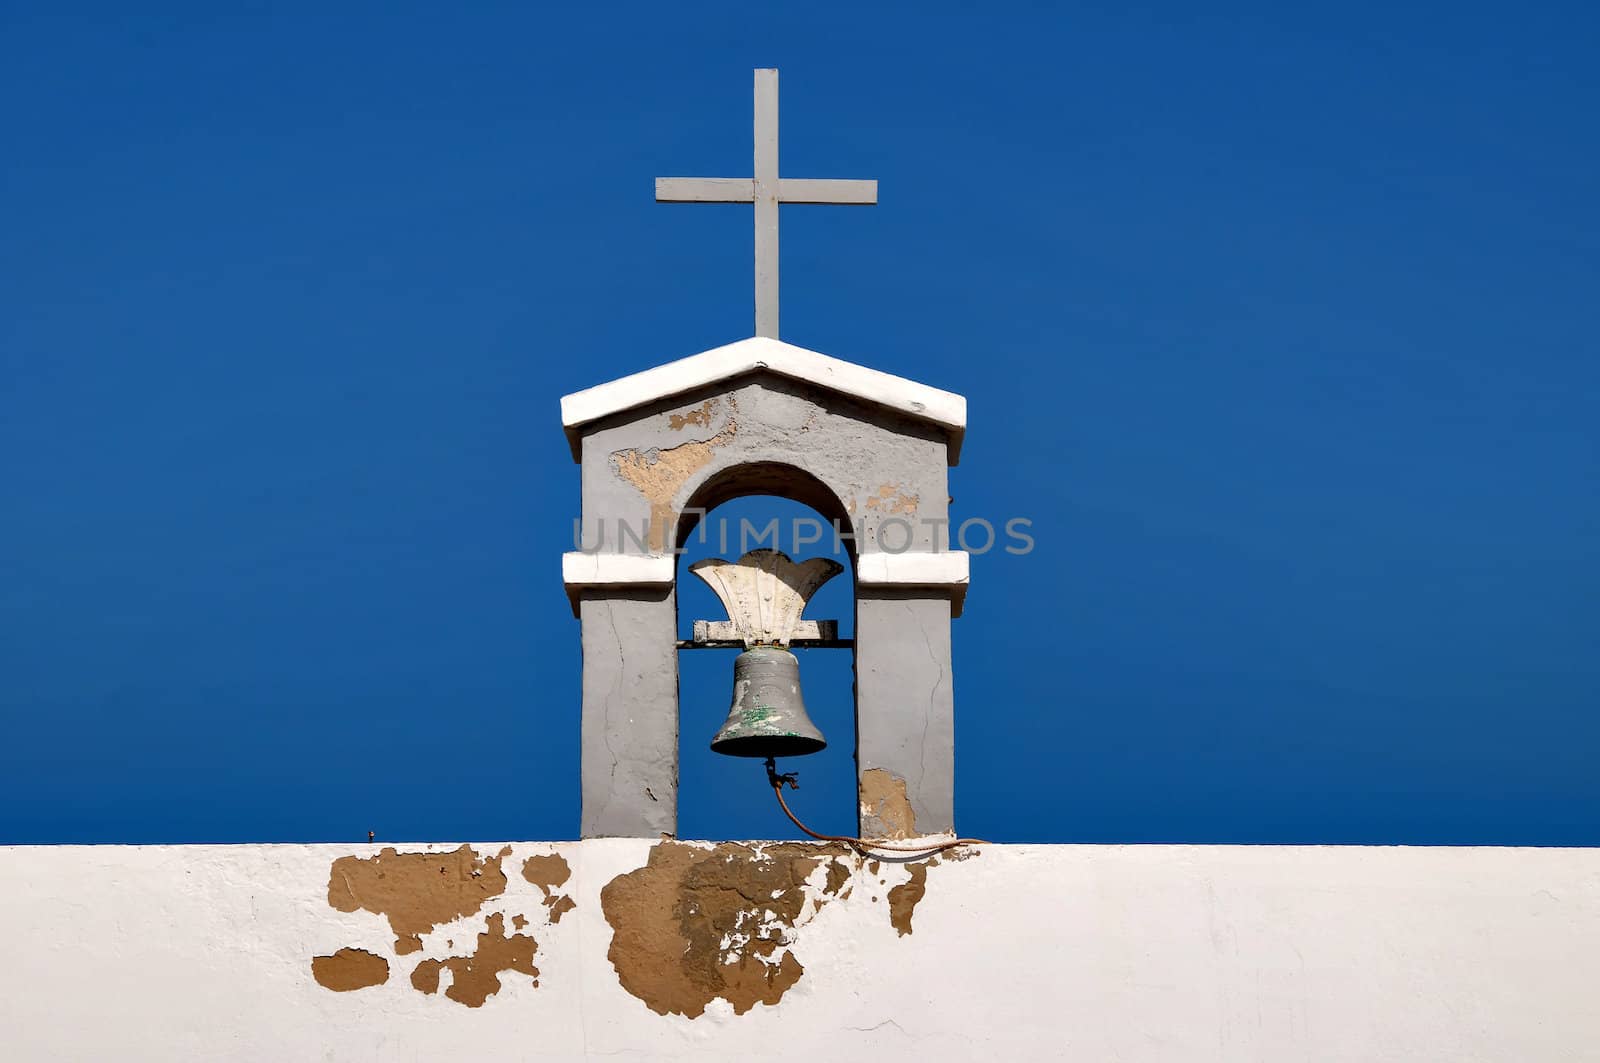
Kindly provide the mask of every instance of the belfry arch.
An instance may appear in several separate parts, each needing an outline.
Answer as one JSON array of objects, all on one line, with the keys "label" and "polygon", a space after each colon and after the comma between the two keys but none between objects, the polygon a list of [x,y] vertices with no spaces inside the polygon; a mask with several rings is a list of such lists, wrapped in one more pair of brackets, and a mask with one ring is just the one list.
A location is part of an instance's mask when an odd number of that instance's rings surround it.
[{"label": "belfry arch", "polygon": [[582,836],[653,836],[676,833],[678,690],[676,580],[683,577],[672,547],[693,533],[701,513],[742,495],[775,495],[809,506],[850,533],[854,588],[858,785],[862,834],[881,837],[934,835],[953,831],[953,698],[949,620],[959,614],[967,583],[967,556],[948,549],[948,467],[956,463],[966,422],[962,397],[759,336],[563,397],[563,420],[582,481],[581,543],[606,542],[596,551],[573,550],[562,561],[566,591],[582,626]]},{"label": "belfry arch", "polygon": [[689,488],[689,496],[676,522],[673,541],[676,545],[686,544],[696,532],[703,517],[724,504],[743,498],[758,496],[776,496],[810,507],[828,525],[831,544],[832,525],[842,529],[842,544],[850,559],[852,571],[856,554],[854,546],[854,522],[844,501],[824,482],[806,470],[790,463],[769,461],[722,467],[709,472]]},{"label": "belfry arch", "polygon": [[[805,821],[817,829],[854,834],[857,825],[854,644],[854,561],[848,556],[848,540],[835,545],[830,519],[810,505],[768,493],[740,494],[714,505],[680,547],[676,587],[679,681],[679,742],[678,837],[713,841],[784,836],[783,817],[763,785],[764,771],[756,753],[766,747],[780,771],[799,773]],[[748,634],[767,635],[772,629],[785,629],[798,674],[794,699],[784,687],[749,687]],[[813,727],[826,747],[800,756],[773,747],[757,736],[791,730],[787,720],[797,704],[803,717],[794,719],[795,734]],[[751,592],[771,611],[728,602],[742,589]],[[729,755],[730,726],[745,736],[748,754]],[[810,590],[790,626],[787,590],[796,594]],[[724,578],[731,567],[771,572],[771,580],[756,576]],[[745,726],[746,712],[764,708],[759,724]],[[823,576],[816,588],[787,577]],[[764,670],[769,681],[781,678],[771,669]]]}]

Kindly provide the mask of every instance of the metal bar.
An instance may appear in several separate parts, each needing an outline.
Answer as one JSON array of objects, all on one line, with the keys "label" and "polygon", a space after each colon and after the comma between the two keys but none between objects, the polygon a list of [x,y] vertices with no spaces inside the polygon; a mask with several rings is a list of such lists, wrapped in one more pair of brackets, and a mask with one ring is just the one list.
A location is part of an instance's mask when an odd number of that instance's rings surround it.
[{"label": "metal bar", "polygon": [[754,201],[754,181],[749,178],[714,178],[667,177],[655,179],[655,198],[657,202],[716,202],[749,203]]},{"label": "metal bar", "polygon": [[[855,643],[853,639],[839,639],[837,640],[794,640],[790,645],[789,649],[854,649]],[[742,650],[746,647],[742,641],[723,641],[700,642],[693,640],[678,640],[675,647],[681,650],[698,649],[735,649]]]},{"label": "metal bar", "polygon": [[755,235],[755,335],[762,337],[778,338],[779,281],[778,216],[779,179],[778,150],[778,72],[774,69],[757,69],[754,73],[754,138],[753,179]]},{"label": "metal bar", "polygon": [[[877,203],[877,180],[804,179],[783,178],[779,180],[779,203],[854,205],[873,205]],[[658,182],[658,200],[660,195]]]},{"label": "metal bar", "polygon": [[[695,620],[692,630],[694,642],[741,642],[741,637],[735,624],[731,621]],[[792,638],[816,641],[827,641],[836,640],[838,636],[838,620],[800,620],[793,630]]]}]

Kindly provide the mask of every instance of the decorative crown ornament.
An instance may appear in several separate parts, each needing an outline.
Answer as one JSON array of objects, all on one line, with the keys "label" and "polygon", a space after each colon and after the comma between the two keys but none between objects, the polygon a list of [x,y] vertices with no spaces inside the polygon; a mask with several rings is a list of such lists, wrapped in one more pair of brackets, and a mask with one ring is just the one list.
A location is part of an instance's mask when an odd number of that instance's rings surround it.
[{"label": "decorative crown ornament", "polygon": [[817,590],[844,569],[832,559],[817,557],[798,563],[776,549],[755,549],[746,553],[736,562],[713,557],[694,563],[688,569],[704,581],[722,602],[737,633],[748,649],[757,646],[788,647],[808,601]]}]

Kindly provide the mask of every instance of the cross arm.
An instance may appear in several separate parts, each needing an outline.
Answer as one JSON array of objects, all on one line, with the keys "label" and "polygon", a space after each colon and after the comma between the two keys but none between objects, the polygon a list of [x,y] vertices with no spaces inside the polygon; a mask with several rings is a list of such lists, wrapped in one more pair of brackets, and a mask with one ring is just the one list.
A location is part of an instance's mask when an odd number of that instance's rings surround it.
[{"label": "cross arm", "polygon": [[754,182],[752,178],[700,178],[667,177],[655,179],[655,198],[657,202],[721,202],[750,203],[754,201]]},{"label": "cross arm", "polygon": [[[780,202],[803,204],[867,205],[877,204],[877,180],[798,179],[782,177],[779,181],[778,198]],[[655,199],[659,202],[720,202],[749,203],[755,200],[754,181],[749,178],[706,178],[666,177],[655,179]]]},{"label": "cross arm", "polygon": [[779,202],[798,203],[848,205],[873,205],[877,203],[877,180],[796,179],[783,177],[779,182]]}]

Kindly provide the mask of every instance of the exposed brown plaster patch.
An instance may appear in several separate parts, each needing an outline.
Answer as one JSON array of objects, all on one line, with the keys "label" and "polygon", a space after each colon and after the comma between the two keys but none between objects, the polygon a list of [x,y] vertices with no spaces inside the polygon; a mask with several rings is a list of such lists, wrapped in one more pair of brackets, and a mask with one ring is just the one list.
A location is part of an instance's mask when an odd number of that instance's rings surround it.
[{"label": "exposed brown plaster patch", "polygon": [[321,985],[331,990],[344,992],[380,985],[388,981],[389,965],[387,959],[366,951],[352,948],[342,948],[330,955],[313,957],[311,964],[313,977]]},{"label": "exposed brown plaster patch", "polygon": [[440,973],[443,968],[442,962],[435,960],[424,960],[412,972],[410,980],[413,987],[424,994],[433,994],[438,991],[440,980]]},{"label": "exposed brown plaster patch", "polygon": [[501,972],[511,971],[528,975],[536,980],[540,972],[532,963],[538,945],[533,938],[516,934],[506,936],[503,913],[494,913],[487,917],[487,930],[478,936],[477,951],[469,956],[451,957],[445,960],[429,959],[422,961],[410,976],[413,987],[427,994],[438,992],[441,970],[448,969],[452,976],[451,984],[445,991],[445,997],[470,1007],[479,1007],[502,988]]},{"label": "exposed brown plaster patch", "polygon": [[[651,849],[646,866],[616,877],[601,890],[602,910],[614,933],[608,955],[624,988],[658,1013],[699,1017],[714,999],[725,999],[738,1015],[761,1003],[774,1006],[805,971],[793,949],[795,931],[829,903],[850,897],[863,861],[844,846],[778,842],[760,847],[728,842],[707,848],[665,839]],[[911,914],[926,891],[927,868],[938,863],[937,858],[908,867],[910,881],[889,891],[891,923],[901,936],[911,933]],[[826,871],[820,888],[806,882],[820,866]]]},{"label": "exposed brown plaster patch", "polygon": [[568,895],[556,894],[556,890],[570,879],[571,871],[564,857],[558,854],[532,856],[526,859],[523,866],[523,875],[529,882],[538,886],[544,894],[544,904],[549,910],[549,922],[558,923],[562,915],[576,907],[575,901]]},{"label": "exposed brown plaster patch", "polygon": [[907,493],[899,484],[882,484],[876,494],[868,496],[865,503],[866,508],[890,514],[894,513],[915,514],[920,500],[920,495]]},{"label": "exposed brown plaster patch", "polygon": [[682,414],[673,413],[668,415],[670,430],[679,431],[691,425],[709,427],[718,403],[717,398],[710,398],[700,407],[691,409]]},{"label": "exposed brown plaster patch", "polygon": [[465,843],[452,853],[398,853],[392,846],[369,858],[346,856],[333,861],[327,894],[330,905],[341,912],[364,910],[386,916],[396,938],[395,953],[402,955],[422,950],[420,936],[442,924],[477,912],[486,901],[504,892],[507,881],[500,862],[511,853],[509,846],[493,857],[480,857]]},{"label": "exposed brown plaster patch", "polygon": [[514,928],[519,930],[525,928],[528,923],[526,917],[520,914],[513,915],[513,924]]},{"label": "exposed brown plaster patch", "polygon": [[624,988],[658,1013],[699,1017],[713,999],[725,999],[739,1015],[760,1003],[774,1005],[804,972],[788,945],[807,902],[802,883],[823,860],[847,855],[843,847],[786,843],[760,848],[729,842],[708,849],[665,840],[651,849],[646,867],[616,877],[601,890],[602,909],[615,934],[608,955]]},{"label": "exposed brown plaster patch", "polygon": [[907,882],[890,888],[887,894],[891,923],[901,937],[912,933],[912,916],[917,905],[925,895],[928,868],[938,865],[939,858],[934,856],[923,862],[909,864],[908,869],[910,877]]},{"label": "exposed brown plaster patch", "polygon": [[840,890],[849,880],[851,876],[851,869],[842,859],[836,858],[829,862],[826,870],[827,880],[824,892],[831,895],[838,895]]},{"label": "exposed brown plaster patch", "polygon": [[529,882],[540,887],[547,898],[553,891],[567,882],[571,874],[570,868],[563,856],[558,854],[528,856],[523,865],[523,877]]},{"label": "exposed brown plaster patch", "polygon": [[687,442],[671,448],[627,449],[611,453],[610,461],[619,476],[638,489],[651,506],[649,548],[656,553],[665,552],[667,533],[673,526],[676,515],[673,499],[691,477],[712,460],[714,450],[731,442],[739,429],[731,416],[723,429],[708,440]]},{"label": "exposed brown plaster patch", "polygon": [[873,768],[862,772],[860,782],[860,798],[864,832],[871,837],[902,839],[916,836],[915,816],[908,798],[905,780],[885,769]]}]

